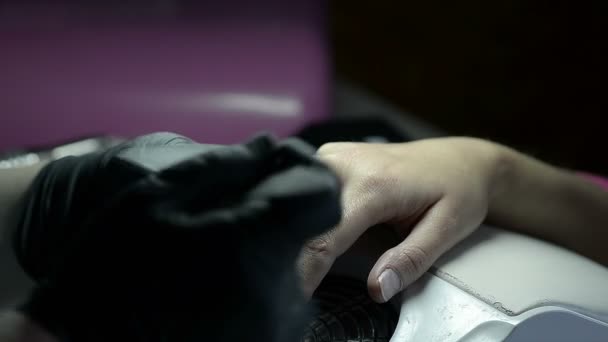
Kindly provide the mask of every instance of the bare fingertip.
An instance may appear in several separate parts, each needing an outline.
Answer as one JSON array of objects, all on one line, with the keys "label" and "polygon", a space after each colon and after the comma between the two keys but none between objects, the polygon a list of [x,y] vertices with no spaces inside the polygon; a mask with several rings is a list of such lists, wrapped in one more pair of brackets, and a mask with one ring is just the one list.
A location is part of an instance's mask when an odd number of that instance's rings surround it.
[{"label": "bare fingertip", "polygon": [[372,300],[378,303],[384,303],[385,301],[382,295],[382,293],[379,281],[377,277],[371,274],[370,275],[367,282],[368,292]]}]

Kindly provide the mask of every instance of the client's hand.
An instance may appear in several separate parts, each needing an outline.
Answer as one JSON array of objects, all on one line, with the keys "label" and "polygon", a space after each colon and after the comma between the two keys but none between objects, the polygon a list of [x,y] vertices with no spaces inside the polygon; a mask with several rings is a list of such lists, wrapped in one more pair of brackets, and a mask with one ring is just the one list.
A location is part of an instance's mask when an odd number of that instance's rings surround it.
[{"label": "client's hand", "polygon": [[402,242],[382,255],[369,274],[368,283],[370,295],[380,303],[388,300],[423,274],[439,256],[477,228],[486,216],[498,159],[493,144],[480,140],[467,138],[445,138],[398,144],[334,143],[323,145],[318,152],[318,157],[336,171],[343,183],[343,218],[338,226],[310,241],[301,252],[298,264],[307,294],[311,294],[331,267],[335,259],[346,251],[368,228],[380,223],[389,224],[402,238]]}]

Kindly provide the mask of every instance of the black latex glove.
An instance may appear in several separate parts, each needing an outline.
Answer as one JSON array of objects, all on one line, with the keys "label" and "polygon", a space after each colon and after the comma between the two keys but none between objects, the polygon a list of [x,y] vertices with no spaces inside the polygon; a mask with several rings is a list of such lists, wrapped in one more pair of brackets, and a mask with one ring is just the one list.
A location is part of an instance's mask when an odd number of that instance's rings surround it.
[{"label": "black latex glove", "polygon": [[22,221],[15,235],[15,251],[22,265],[40,286],[24,309],[29,315],[61,339],[67,341],[295,341],[299,335],[303,301],[297,289],[294,262],[304,241],[336,224],[340,217],[338,181],[332,173],[312,156],[314,150],[296,139],[277,144],[269,137],[259,137],[244,145],[222,146],[202,145],[175,134],[161,133],[141,137],[101,153],[55,161],[42,170],[31,187]]}]

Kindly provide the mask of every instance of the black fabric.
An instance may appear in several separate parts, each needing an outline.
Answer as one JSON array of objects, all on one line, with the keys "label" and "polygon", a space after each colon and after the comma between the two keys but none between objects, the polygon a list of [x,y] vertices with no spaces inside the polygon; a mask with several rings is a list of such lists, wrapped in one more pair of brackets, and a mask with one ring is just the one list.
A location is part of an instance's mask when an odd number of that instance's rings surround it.
[{"label": "black fabric", "polygon": [[340,217],[339,184],[335,176],[312,156],[314,150],[301,141],[291,140],[279,143],[263,135],[243,145],[217,146],[197,144],[184,137],[166,133],[142,137],[97,154],[58,160],[43,169],[32,186],[21,224],[15,235],[15,251],[23,267],[40,285],[23,308],[25,312],[64,341],[295,341],[302,330],[304,308],[294,272],[294,261],[304,241],[336,224]]}]

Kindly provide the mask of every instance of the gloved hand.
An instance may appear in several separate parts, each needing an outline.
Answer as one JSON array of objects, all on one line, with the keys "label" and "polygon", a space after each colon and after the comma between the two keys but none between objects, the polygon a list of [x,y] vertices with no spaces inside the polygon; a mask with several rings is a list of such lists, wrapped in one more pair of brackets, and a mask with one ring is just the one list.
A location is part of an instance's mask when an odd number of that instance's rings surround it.
[{"label": "gloved hand", "polygon": [[138,138],[101,153],[61,159],[51,163],[42,170],[31,187],[20,226],[15,234],[15,251],[22,265],[40,286],[24,310],[63,340],[88,341],[127,340],[132,341],[242,341],[246,340],[275,341],[295,340],[300,332],[297,317],[303,313],[293,264],[304,241],[336,224],[340,217],[339,185],[334,175],[311,155],[315,152],[304,143],[294,140],[278,143],[267,137],[259,137],[246,144],[229,146],[202,145],[175,134],[159,133]]}]

